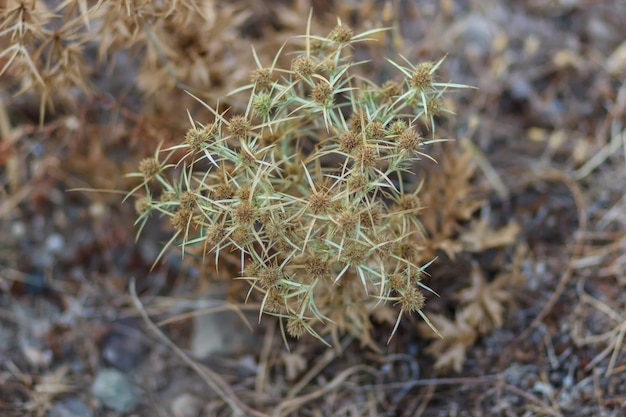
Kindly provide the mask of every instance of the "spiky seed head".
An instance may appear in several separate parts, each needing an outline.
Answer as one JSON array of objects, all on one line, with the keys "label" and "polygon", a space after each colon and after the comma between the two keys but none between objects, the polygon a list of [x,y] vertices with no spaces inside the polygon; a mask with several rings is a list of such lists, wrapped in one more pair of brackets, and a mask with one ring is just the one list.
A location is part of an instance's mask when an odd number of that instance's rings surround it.
[{"label": "spiky seed head", "polygon": [[419,91],[424,91],[428,89],[432,85],[433,81],[432,68],[433,70],[433,62],[425,62],[418,65],[415,70],[411,78],[410,82],[410,86],[415,89]]},{"label": "spiky seed head", "polygon": [[142,215],[148,211],[151,202],[150,199],[145,196],[141,196],[135,200],[134,207],[137,214],[141,216]]},{"label": "spiky seed head", "polygon": [[185,142],[192,150],[196,151],[202,148],[202,145],[210,141],[216,126],[212,123],[210,123],[201,128],[194,126],[188,130],[185,136]]},{"label": "spiky seed head", "polygon": [[238,139],[244,139],[247,135],[251,127],[250,121],[246,117],[242,115],[237,115],[232,117],[229,121],[228,132],[229,130],[230,135]]},{"label": "spiky seed head", "polygon": [[367,139],[371,141],[379,141],[385,138],[385,129],[381,122],[373,122],[368,124],[366,128],[365,134]]},{"label": "spiky seed head", "polygon": [[240,246],[245,246],[252,241],[252,237],[249,231],[244,227],[237,227],[230,235],[230,240],[234,243]]},{"label": "spiky seed head", "polygon": [[355,192],[364,190],[368,186],[369,182],[367,178],[363,173],[359,172],[352,172],[348,178],[347,183],[348,188],[351,192]]},{"label": "spiky seed head", "polygon": [[281,295],[278,288],[272,287],[267,290],[265,297],[264,306],[265,311],[272,313],[277,313],[281,311],[284,305],[284,299]]},{"label": "spiky seed head", "polygon": [[271,265],[269,266],[260,266],[257,276],[261,285],[265,288],[270,288],[276,286],[285,276],[282,270],[279,266],[275,265]]},{"label": "spiky seed head", "polygon": [[190,210],[194,210],[197,206],[197,195],[189,191],[185,191],[180,195],[179,200],[179,208],[181,209]]},{"label": "spiky seed head", "polygon": [[271,241],[275,241],[282,237],[285,229],[282,225],[272,220],[265,224],[264,228],[267,238]]},{"label": "spiky seed head", "polygon": [[388,285],[391,290],[397,291],[403,289],[407,287],[407,282],[406,277],[404,274],[400,273],[395,273],[388,276]]},{"label": "spiky seed head", "polygon": [[205,239],[206,247],[209,248],[209,251],[216,247],[226,236],[226,231],[223,225],[219,224],[214,224],[207,227]]},{"label": "spiky seed head", "polygon": [[203,138],[201,133],[201,129],[195,126],[187,130],[184,141],[187,145],[194,150],[198,150],[203,142],[204,142],[204,138]]},{"label": "spiky seed head", "polygon": [[412,128],[408,128],[398,137],[397,145],[400,150],[405,150],[409,152],[417,152],[420,147],[422,143],[422,139],[418,133]]},{"label": "spiky seed head", "polygon": [[350,242],[346,244],[342,257],[349,265],[358,265],[362,264],[365,259],[367,252],[365,246],[357,242]]},{"label": "spiky seed head", "polygon": [[143,159],[139,163],[139,171],[143,177],[147,181],[153,179],[156,175],[160,173],[162,168],[158,161],[153,157],[148,157]]},{"label": "spiky seed head", "polygon": [[401,134],[406,130],[407,130],[408,126],[406,122],[402,120],[395,120],[389,127],[387,133],[391,136],[397,136]]},{"label": "spiky seed head", "polygon": [[173,191],[166,191],[160,196],[159,201],[163,203],[168,203],[176,200],[176,193]]},{"label": "spiky seed head", "polygon": [[366,112],[361,108],[355,108],[349,120],[350,124],[352,130],[358,133],[362,131],[364,126],[366,126],[370,122]]},{"label": "spiky seed head", "polygon": [[343,233],[347,233],[352,232],[355,228],[359,219],[359,214],[354,212],[348,208],[346,208],[340,212],[336,219],[337,227],[338,230]]},{"label": "spiky seed head", "polygon": [[330,274],[330,267],[328,261],[324,260],[320,256],[316,254],[312,254],[307,257],[304,264],[306,272],[311,279],[316,280],[327,278]]},{"label": "spiky seed head", "polygon": [[331,31],[328,37],[331,40],[337,43],[347,43],[351,41],[354,34],[353,29],[349,26],[345,24],[340,23]]},{"label": "spiky seed head", "polygon": [[425,301],[425,297],[421,291],[413,286],[409,286],[403,290],[399,300],[401,306],[401,310],[405,312],[412,313],[420,310],[424,307]]},{"label": "spiky seed head", "polygon": [[318,214],[326,211],[330,204],[330,198],[326,192],[322,191],[316,191],[311,193],[308,198],[308,204],[313,214]]},{"label": "spiky seed head", "polygon": [[306,55],[302,55],[297,57],[292,61],[291,66],[291,70],[295,75],[297,79],[302,79],[307,78],[312,75],[315,70],[316,65],[314,59]]},{"label": "spiky seed head", "polygon": [[347,153],[351,152],[358,147],[362,145],[361,141],[357,133],[352,130],[342,133],[339,137],[339,146],[341,150]]},{"label": "spiky seed head", "polygon": [[379,160],[379,156],[374,148],[370,147],[360,147],[355,156],[355,161],[358,166],[364,168],[369,168],[374,167]]},{"label": "spiky seed head", "polygon": [[331,86],[327,83],[323,81],[318,81],[315,85],[312,90],[312,97],[315,102],[324,105],[328,104],[332,98],[332,90]]},{"label": "spiky seed head", "polygon": [[419,209],[421,206],[421,202],[418,196],[414,194],[403,194],[398,201],[398,205],[402,211],[411,211]]},{"label": "spiky seed head", "polygon": [[252,103],[252,107],[254,114],[262,118],[269,116],[270,113],[273,107],[273,101],[271,96],[266,92],[261,92],[255,96]]},{"label": "spiky seed head", "polygon": [[251,190],[250,186],[245,185],[238,189],[236,194],[238,198],[242,201],[246,201],[249,200],[251,194]]},{"label": "spiky seed head", "polygon": [[216,200],[227,200],[232,199],[235,195],[235,188],[229,183],[224,184],[218,184],[213,190],[213,198]]},{"label": "spiky seed head", "polygon": [[287,321],[286,329],[288,334],[294,338],[299,339],[306,331],[306,325],[302,319],[298,317],[290,317]]},{"label": "spiky seed head", "polygon": [[256,211],[252,205],[249,201],[242,201],[234,207],[232,214],[235,222],[241,225],[247,225],[253,223],[255,219],[256,215]]},{"label": "spiky seed head", "polygon": [[271,73],[270,69],[266,68],[260,68],[252,71],[250,78],[251,82],[255,85],[255,90],[258,92],[262,92],[270,90],[271,84],[272,83],[271,78]]},{"label": "spiky seed head", "polygon": [[416,247],[413,243],[409,242],[397,242],[395,245],[394,251],[399,258],[406,260],[412,260],[416,253]]},{"label": "spiky seed head", "polygon": [[257,277],[259,274],[262,268],[262,264],[261,263],[257,261],[252,261],[254,262],[249,262],[246,266],[244,272],[244,276],[247,277]]},{"label": "spiky seed head", "polygon": [[442,102],[440,98],[436,97],[431,97],[426,100],[426,111],[429,116],[438,116],[441,112],[442,106]]},{"label": "spiky seed head", "polygon": [[389,80],[384,83],[383,83],[381,87],[381,91],[384,97],[389,98],[394,98],[400,95],[402,91],[400,85],[396,82],[392,80]]},{"label": "spiky seed head", "polygon": [[188,226],[193,215],[193,211],[188,209],[179,208],[174,214],[171,219],[171,223],[173,227],[177,232],[181,232],[185,230]]},{"label": "spiky seed head", "polygon": [[360,223],[363,227],[367,228],[371,228],[380,224],[382,219],[382,212],[380,206],[378,204],[371,206],[368,210],[364,210],[360,215]]}]

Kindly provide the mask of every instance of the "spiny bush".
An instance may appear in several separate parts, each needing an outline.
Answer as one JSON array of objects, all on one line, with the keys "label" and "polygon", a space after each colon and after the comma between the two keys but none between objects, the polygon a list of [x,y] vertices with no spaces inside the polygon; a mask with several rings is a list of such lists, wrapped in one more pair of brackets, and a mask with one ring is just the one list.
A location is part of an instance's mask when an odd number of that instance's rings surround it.
[{"label": "spiny bush", "polygon": [[250,83],[232,92],[231,96],[247,94],[242,111],[204,104],[211,115],[211,123],[198,123],[189,116],[192,126],[180,143],[143,160],[134,176],[143,180],[131,194],[140,194],[136,205],[140,230],[150,215],[156,212],[168,217],[175,232],[169,244],[176,242],[186,251],[199,249],[217,263],[236,252],[241,275],[262,298],[261,313],[277,316],[288,334],[297,338],[307,332],[324,341],[324,332],[350,331],[366,341],[369,337],[371,312],[376,305],[388,301],[400,309],[392,336],[403,314],[417,313],[430,324],[423,310],[427,292],[432,292],[423,281],[432,258],[426,259],[420,244],[427,239],[420,223],[420,210],[437,210],[420,203],[421,178],[416,171],[415,161],[428,157],[427,146],[442,140],[435,137],[435,116],[448,111],[442,106],[442,96],[447,89],[465,86],[437,81],[437,71],[443,60],[413,64],[407,59],[387,61],[398,71],[402,81],[389,80],[379,85],[357,73],[362,62],[353,61],[353,48],[381,29],[358,34],[340,21],[327,37],[303,35],[303,49],[295,54],[288,69],[276,66],[285,48],[280,49],[270,66],[263,66],[255,52],[256,68],[250,76]]}]

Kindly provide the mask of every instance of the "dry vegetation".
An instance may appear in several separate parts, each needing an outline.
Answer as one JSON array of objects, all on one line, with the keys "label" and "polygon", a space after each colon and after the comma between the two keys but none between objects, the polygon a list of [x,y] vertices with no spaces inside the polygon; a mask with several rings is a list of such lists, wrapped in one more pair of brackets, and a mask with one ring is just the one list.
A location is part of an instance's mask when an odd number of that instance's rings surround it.
[{"label": "dry vegetation", "polygon": [[[379,1],[347,2],[286,0],[129,2],[6,0],[0,6],[0,414],[9,416],[126,415],[220,416],[235,415],[309,416],[550,415],[622,415],[625,408],[626,254],[626,41],[618,35],[626,14],[623,2],[475,2]],[[108,369],[118,369],[137,393],[132,411],[118,412],[96,400],[92,383]]]}]

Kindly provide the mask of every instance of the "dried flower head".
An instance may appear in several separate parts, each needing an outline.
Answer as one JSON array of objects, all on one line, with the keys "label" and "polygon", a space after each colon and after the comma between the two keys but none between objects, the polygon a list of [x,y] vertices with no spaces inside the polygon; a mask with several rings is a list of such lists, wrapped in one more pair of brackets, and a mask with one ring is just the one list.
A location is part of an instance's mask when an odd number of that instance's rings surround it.
[{"label": "dried flower head", "polygon": [[153,157],[148,157],[141,160],[138,167],[139,171],[143,177],[147,181],[153,179],[156,175],[160,173],[162,168],[158,161]]},{"label": "dried flower head", "polygon": [[442,102],[440,98],[436,97],[431,97],[426,100],[426,113],[430,116],[437,116],[441,113],[442,107]]},{"label": "dried flower head", "polygon": [[375,166],[379,160],[379,156],[375,148],[371,147],[360,147],[355,156],[355,161],[356,165],[362,168],[371,168]]},{"label": "dried flower head", "polygon": [[314,280],[324,279],[330,276],[330,267],[329,262],[321,258],[319,255],[312,254],[306,257],[305,264],[305,269],[310,278]]},{"label": "dried flower head", "polygon": [[318,81],[315,85],[312,90],[312,97],[314,101],[318,103],[323,105],[327,105],[332,98],[332,90],[331,86],[327,83],[322,81]]},{"label": "dried flower head", "polygon": [[336,218],[337,229],[343,233],[347,233],[352,232],[355,228],[359,219],[359,214],[355,212],[348,208],[346,208],[340,212]]},{"label": "dried flower head", "polygon": [[365,134],[367,139],[371,141],[379,141],[385,138],[385,129],[382,123],[378,122],[373,122],[368,124],[366,128]]},{"label": "dried flower head", "polygon": [[369,182],[367,178],[363,173],[359,172],[352,172],[347,181],[348,189],[352,192],[363,191],[368,186]]},{"label": "dried flower head", "polygon": [[433,70],[433,62],[425,62],[418,65],[415,70],[410,80],[410,86],[420,91],[424,91],[428,89],[432,85],[433,81],[432,68]]},{"label": "dried flower head", "polygon": [[247,134],[251,127],[250,121],[246,117],[242,115],[237,115],[232,117],[229,121],[228,132],[234,137],[238,139],[244,139],[247,135]]},{"label": "dried flower head", "polygon": [[302,55],[297,57],[292,61],[291,68],[292,71],[297,78],[302,79],[307,78],[313,74],[315,70],[316,64],[314,60],[310,57],[306,55]]},{"label": "dried flower head", "polygon": [[400,95],[402,91],[401,87],[398,83],[392,80],[389,80],[382,84],[381,89],[382,95],[387,98],[394,98]]},{"label": "dried flower head", "polygon": [[150,203],[151,203],[150,199],[145,196],[141,196],[141,197],[136,198],[134,206],[135,210],[138,215],[142,215],[147,212],[150,207]]},{"label": "dried flower head", "polygon": [[339,145],[341,150],[349,153],[361,145],[361,141],[357,133],[352,130],[342,133],[339,137]]},{"label": "dried flower head", "polygon": [[407,123],[403,120],[396,120],[389,126],[388,130],[388,134],[391,136],[397,136],[403,133],[408,127]]},{"label": "dried flower head", "polygon": [[188,130],[185,136],[185,142],[192,150],[196,151],[201,149],[202,145],[210,141],[211,137],[215,128],[214,124],[210,123],[203,127],[199,128],[196,125]]},{"label": "dried flower head", "polygon": [[340,23],[332,30],[328,36],[329,39],[335,42],[340,43],[347,43],[351,41],[354,34],[353,29],[349,26],[345,24]]},{"label": "dried flower head", "polygon": [[288,334],[294,338],[299,339],[306,331],[306,325],[302,319],[298,317],[290,317],[287,321],[286,329]]},{"label": "dried flower head", "polygon": [[405,150],[411,152],[417,152],[422,143],[422,139],[418,133],[412,128],[408,128],[402,133],[398,139],[397,143],[398,149]]},{"label": "dried flower head", "polygon": [[402,290],[403,289],[407,287],[407,280],[405,275],[401,273],[393,273],[395,274],[391,274],[388,278],[388,284],[390,289],[396,291]]},{"label": "dried flower head", "polygon": [[418,196],[414,194],[403,194],[398,201],[398,205],[401,210],[408,211],[412,211],[420,208],[421,204],[420,200]]},{"label": "dried flower head", "polygon": [[325,192],[321,191],[314,191],[309,195],[308,200],[308,204],[313,214],[318,214],[323,212],[327,210],[330,204],[330,199],[329,195]]},{"label": "dried flower head", "polygon": [[229,183],[225,183],[227,184],[222,183],[215,186],[212,193],[215,200],[227,200],[232,199],[235,195],[236,189]]},{"label": "dried flower head", "polygon": [[175,212],[171,219],[171,223],[174,229],[179,232],[186,230],[189,224],[193,215],[193,211],[188,209],[183,209],[181,208]]},{"label": "dried flower head", "polygon": [[257,276],[261,285],[265,288],[270,288],[275,286],[281,282],[285,277],[283,270],[279,266],[275,265],[268,266],[260,266]]},{"label": "dried flower head", "polygon": [[271,313],[276,313],[280,312],[285,304],[284,298],[280,293],[278,288],[275,286],[268,289],[265,295],[264,300],[264,310]]},{"label": "dried flower head", "polygon": [[197,195],[192,192],[188,191],[185,191],[180,195],[179,200],[179,207],[180,209],[189,210],[194,210],[197,206]]},{"label": "dried flower head", "polygon": [[270,90],[271,84],[272,83],[271,78],[271,73],[270,69],[264,68],[260,68],[252,71],[250,78],[251,82],[255,87],[256,92],[264,92]]},{"label": "dried flower head", "polygon": [[209,226],[206,230],[205,243],[206,247],[211,251],[225,239],[227,234],[225,229],[223,225],[219,224],[214,224]]},{"label": "dried flower head", "polygon": [[350,122],[351,129],[356,132],[359,133],[362,131],[364,126],[366,126],[370,122],[366,112],[360,107],[354,110],[349,120]]},{"label": "dried flower head", "polygon": [[252,205],[249,201],[243,201],[233,208],[233,218],[236,223],[242,225],[247,225],[253,223],[256,215],[256,211]]},{"label": "dried flower head", "polygon": [[409,286],[403,290],[399,300],[402,311],[412,313],[420,310],[424,307],[425,303],[425,298],[422,292],[418,289],[413,286]]}]

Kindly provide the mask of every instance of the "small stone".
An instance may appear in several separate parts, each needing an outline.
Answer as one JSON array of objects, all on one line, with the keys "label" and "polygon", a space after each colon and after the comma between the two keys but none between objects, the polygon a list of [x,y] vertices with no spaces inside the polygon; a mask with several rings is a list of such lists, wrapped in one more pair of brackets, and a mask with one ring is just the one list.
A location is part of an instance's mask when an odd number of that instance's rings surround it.
[{"label": "small stone", "polygon": [[194,318],[192,338],[190,347],[194,357],[201,359],[206,359],[214,355],[239,356],[248,351],[253,350],[257,342],[254,338],[252,333],[244,324],[239,316],[232,312],[227,311],[212,314],[198,315]]},{"label": "small stone", "polygon": [[170,407],[173,417],[199,417],[203,405],[202,401],[198,398],[192,395],[187,393],[183,393],[172,400]]},{"label": "small stone", "polygon": [[47,237],[45,242],[45,246],[48,252],[52,254],[57,254],[62,252],[65,246],[65,242],[63,237],[59,234],[52,234]]},{"label": "small stone", "polygon": [[139,365],[144,356],[145,346],[141,339],[141,335],[139,331],[129,326],[126,326],[120,329],[114,329],[105,336],[101,346],[101,353],[107,364],[121,371],[126,372],[130,371]]},{"label": "small stone", "polygon": [[89,406],[83,402],[77,399],[68,399],[68,400],[56,403],[50,410],[47,415],[47,417],[92,417],[93,413]]},{"label": "small stone", "polygon": [[121,412],[128,412],[134,409],[138,403],[138,399],[132,386],[125,374],[115,369],[106,368],[100,370],[93,382],[91,389],[92,395],[102,403],[106,407]]}]

